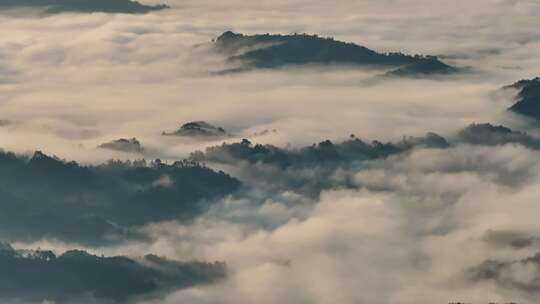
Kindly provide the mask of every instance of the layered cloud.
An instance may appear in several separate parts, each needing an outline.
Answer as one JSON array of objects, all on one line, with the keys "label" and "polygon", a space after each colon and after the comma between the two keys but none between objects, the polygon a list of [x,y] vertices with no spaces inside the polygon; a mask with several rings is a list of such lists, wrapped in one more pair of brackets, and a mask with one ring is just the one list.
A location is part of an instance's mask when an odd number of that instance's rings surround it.
[{"label": "layered cloud", "polygon": [[[474,121],[506,122],[501,116],[512,103],[512,98],[493,101],[488,95],[518,79],[534,77],[535,58],[521,53],[525,49],[535,51],[534,33],[526,33],[525,28],[534,28],[534,3],[502,1],[469,5],[460,25],[467,28],[482,28],[486,34],[452,28],[441,7],[451,12],[463,7],[465,3],[438,6],[430,12],[441,18],[432,17],[422,8],[435,5],[422,1],[394,2],[392,10],[384,8],[384,4],[367,2],[343,2],[331,8],[321,2],[312,2],[309,8],[311,19],[303,17],[300,10],[289,10],[299,4],[275,3],[257,11],[259,22],[246,17],[255,13],[255,7],[245,4],[233,14],[222,5],[211,2],[170,1],[173,9],[139,16],[94,14],[73,16],[63,14],[40,18],[1,16],[5,32],[0,47],[1,61],[18,74],[2,71],[1,78],[11,80],[2,84],[2,119],[18,122],[0,130],[4,147],[21,152],[38,148],[64,157],[92,161],[103,161],[110,157],[130,157],[119,153],[95,150],[96,146],[115,138],[136,138],[145,144],[147,157],[175,158],[179,154],[187,155],[202,145],[178,138],[161,138],[160,132],[174,130],[184,122],[205,120],[242,137],[267,129],[277,129],[281,133],[257,140],[278,144],[304,145],[326,139],[341,139],[353,133],[362,138],[394,140],[404,135],[420,135],[430,130],[445,135]],[[364,82],[377,74],[369,71],[345,69],[298,69],[221,77],[209,76],[207,72],[231,68],[223,57],[209,51],[210,42],[228,28],[245,34],[303,32],[368,46],[381,53],[396,52],[444,55],[443,60],[453,65],[468,66],[486,73],[468,75],[442,83],[435,81],[386,81],[368,87]],[[500,19],[521,21],[505,27],[506,35],[496,31]],[[232,1],[226,8],[240,4]],[[409,22],[412,17],[423,22]],[[196,18],[205,14],[212,18]],[[329,22],[333,18],[344,22]]]},{"label": "layered cloud", "polygon": [[[257,207],[231,201],[227,202],[227,206],[209,213],[190,226],[158,225],[148,228],[162,239],[152,245],[172,255],[187,256],[193,254],[207,258],[224,257],[236,271],[226,282],[205,289],[181,291],[170,297],[168,303],[187,301],[194,303],[248,303],[257,299],[262,303],[307,301],[313,303],[354,302],[387,303],[447,302],[458,301],[474,303],[503,302],[534,303],[536,275],[518,277],[527,288],[501,283],[498,273],[488,277],[476,276],[486,261],[519,260],[536,255],[538,248],[538,226],[532,218],[536,207],[533,199],[537,194],[538,170],[537,153],[518,145],[505,145],[496,147],[460,145],[447,149],[420,148],[399,156],[369,162],[362,168],[335,170],[341,174],[350,174],[353,187],[348,190],[324,190],[309,211],[301,210],[302,200],[292,195],[276,196]],[[282,222],[286,222],[270,229],[268,223]],[[255,223],[245,219],[266,218]],[[279,174],[267,180],[277,180]]]},{"label": "layered cloud", "polygon": [[[232,271],[223,281],[210,285],[177,290],[160,300],[142,299],[138,303],[248,303],[257,299],[262,303],[309,301],[315,303],[328,303],[338,300],[345,303],[369,301],[376,304],[448,301],[484,302],[489,301],[533,303],[536,294],[534,269],[535,255],[540,248],[534,214],[540,165],[534,144],[535,137],[505,128],[488,125],[472,125],[450,140],[433,135],[423,138],[405,138],[402,142],[387,145],[396,151],[370,158],[350,147],[354,143],[369,151],[378,149],[355,138],[343,143],[289,150],[272,147],[255,147],[246,142],[240,144],[247,153],[229,153],[227,144],[210,153],[226,153],[227,158],[212,158],[230,166],[230,170],[246,184],[243,190],[217,202],[188,222],[166,221],[165,217],[137,229],[139,236],[128,243],[101,244],[98,250],[114,256],[126,251],[139,256],[149,251],[180,260],[225,260]],[[66,238],[62,243],[49,238],[34,242],[18,238],[18,248],[50,247],[63,252],[72,246]],[[269,158],[253,159],[252,149],[264,154],[271,148],[278,155],[286,155],[289,162],[286,166]],[[172,181],[164,179],[154,184],[166,188]],[[314,162],[307,161],[314,155],[326,156]],[[313,196],[303,188],[309,184],[317,186],[311,188]],[[513,140],[525,137],[527,141]]]},{"label": "layered cloud", "polygon": [[[238,200],[228,200],[189,225],[166,223],[149,226],[147,232],[159,237],[159,241],[129,248],[136,251],[148,248],[178,257],[203,257],[207,259],[223,258],[234,271],[225,282],[205,288],[180,291],[168,297],[166,303],[188,302],[193,303],[248,303],[256,300],[263,303],[308,301],[314,303],[330,303],[337,300],[346,303],[364,302],[385,303],[449,302],[454,301],[481,303],[492,301],[503,302],[534,303],[535,292],[503,284],[491,278],[480,278],[475,275],[487,260],[517,260],[535,255],[538,249],[537,224],[532,220],[538,177],[537,153],[520,146],[506,145],[498,147],[460,145],[447,149],[420,148],[399,156],[370,162],[363,169],[349,169],[355,189],[323,191],[318,199],[309,203],[291,190],[273,196],[260,205]],[[526,284],[534,285],[535,276],[522,277]]]}]

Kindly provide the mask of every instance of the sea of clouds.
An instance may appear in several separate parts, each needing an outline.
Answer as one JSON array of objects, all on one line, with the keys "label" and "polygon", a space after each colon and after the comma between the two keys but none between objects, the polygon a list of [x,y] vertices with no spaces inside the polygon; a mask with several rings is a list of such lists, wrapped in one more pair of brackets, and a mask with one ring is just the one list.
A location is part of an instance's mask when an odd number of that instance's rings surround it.
[{"label": "sea of clouds", "polygon": [[[206,210],[187,221],[156,221],[135,227],[141,237],[94,245],[51,237],[10,242],[15,249],[47,249],[59,254],[77,248],[98,255],[140,257],[152,253],[173,260],[222,262],[227,265],[227,275],[216,283],[166,291],[155,298],[135,299],[136,303],[246,304],[251,303],[346,303],[397,304],[462,302],[478,303],[499,302],[536,303],[540,293],[540,230],[538,198],[540,186],[540,151],[532,145],[511,143],[487,145],[461,141],[458,132],[471,123],[501,124],[536,136],[540,131],[535,123],[505,111],[513,102],[513,92],[501,91],[502,86],[540,75],[540,2],[533,0],[430,1],[426,0],[250,1],[168,0],[171,9],[141,15],[69,13],[44,15],[34,9],[12,9],[0,14],[0,148],[28,156],[37,150],[85,165],[97,165],[112,158],[126,160],[159,158],[169,163],[188,157],[194,151],[247,138],[254,144],[271,144],[284,149],[297,149],[327,140],[338,143],[354,135],[361,140],[400,143],[404,136],[422,136],[432,131],[448,139],[449,147],[416,145],[385,157],[362,160],[283,167],[272,163],[254,163],[240,157],[223,162],[207,161],[206,166],[228,173],[242,184],[236,191],[213,200]],[[393,51],[436,55],[449,64],[469,68],[470,72],[441,79],[390,79],[372,81],[378,71],[346,67],[293,67],[222,75],[215,72],[231,67],[212,47],[212,40],[228,29],[243,33],[308,33],[353,42],[381,52]],[[205,120],[230,131],[232,138],[204,141],[161,135],[185,122]],[[96,148],[102,143],[121,138],[138,138],[146,149],[138,155]],[[72,303],[105,303],[109,301],[83,295]],[[252,136],[257,132],[276,129],[262,136]],[[7,303],[25,301],[12,297]],[[152,5],[166,1],[145,1]]]}]

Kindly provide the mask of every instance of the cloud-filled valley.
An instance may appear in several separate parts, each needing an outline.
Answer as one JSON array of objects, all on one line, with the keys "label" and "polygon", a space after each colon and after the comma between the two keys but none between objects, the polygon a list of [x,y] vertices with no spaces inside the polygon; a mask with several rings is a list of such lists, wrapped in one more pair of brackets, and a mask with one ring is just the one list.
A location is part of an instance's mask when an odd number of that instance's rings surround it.
[{"label": "cloud-filled valley", "polygon": [[539,82],[540,4],[533,0],[428,1],[422,0],[265,1],[258,3],[235,0],[221,2],[210,0],[0,1],[0,269],[0,303],[37,304],[190,303],[195,304],[352,303],[397,304],[466,302],[535,304],[540,293],[540,226],[537,220],[540,173]]}]

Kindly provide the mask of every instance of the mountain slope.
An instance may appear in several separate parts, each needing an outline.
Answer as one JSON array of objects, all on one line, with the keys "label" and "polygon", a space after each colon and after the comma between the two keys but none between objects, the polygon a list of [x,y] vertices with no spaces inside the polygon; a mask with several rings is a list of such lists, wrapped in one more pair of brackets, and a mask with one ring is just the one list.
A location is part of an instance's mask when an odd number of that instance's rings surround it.
[{"label": "mountain slope", "polygon": [[522,80],[504,88],[518,90],[517,101],[514,105],[509,108],[510,111],[534,118],[540,119],[540,79],[539,77],[529,80]]},{"label": "mountain slope", "polygon": [[458,70],[442,62],[435,56],[408,55],[400,53],[379,53],[363,46],[339,41],[329,38],[324,38],[314,35],[299,34],[287,35],[246,35],[230,32],[224,33],[215,40],[215,46],[219,52],[228,55],[229,60],[243,62],[246,69],[255,68],[277,68],[290,65],[325,64],[342,64],[394,68],[408,68],[395,72],[401,76],[412,74],[447,74]]}]

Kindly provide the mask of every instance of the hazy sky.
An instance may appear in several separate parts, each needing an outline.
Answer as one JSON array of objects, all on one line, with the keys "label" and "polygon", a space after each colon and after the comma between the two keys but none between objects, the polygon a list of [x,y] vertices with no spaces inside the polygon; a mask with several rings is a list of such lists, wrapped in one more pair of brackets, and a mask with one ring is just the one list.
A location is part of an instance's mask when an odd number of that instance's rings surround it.
[{"label": "hazy sky", "polygon": [[[527,259],[540,252],[540,225],[537,220],[540,177],[540,152],[531,147],[514,144],[491,146],[465,144],[456,139],[459,130],[472,123],[502,124],[534,135],[540,132],[532,122],[505,111],[513,102],[513,94],[499,89],[521,79],[540,76],[540,2],[533,0],[401,0],[275,1],[147,0],[145,4],[167,3],[171,9],[141,15],[69,13],[42,15],[32,9],[0,10],[0,148],[23,154],[39,150],[85,164],[95,164],[110,159],[160,158],[171,161],[183,159],[199,148],[221,144],[223,140],[202,141],[160,135],[186,122],[203,120],[224,128],[234,136],[226,142],[249,138],[255,143],[273,144],[279,147],[302,147],[328,139],[339,142],[354,134],[361,139],[398,142],[404,136],[420,136],[433,131],[453,142],[448,149],[421,147],[382,159],[336,167],[319,164],[299,170],[278,168],[268,164],[249,164],[240,159],[228,164],[207,164],[231,174],[244,183],[238,193],[220,198],[208,211],[189,222],[154,222],[139,228],[149,239],[95,247],[46,238],[35,242],[14,242],[16,248],[47,248],[59,253],[76,247],[97,254],[137,256],[153,253],[176,260],[224,261],[230,273],[220,283],[179,290],[156,300],[146,298],[138,303],[246,304],[251,303],[355,303],[396,304],[466,302],[477,303],[502,302],[534,303],[540,294],[540,261]],[[348,67],[299,67],[221,75],[214,73],[228,67],[225,58],[212,50],[211,41],[227,30],[244,33],[308,33],[353,42],[381,52],[399,51],[412,54],[431,54],[452,65],[467,68],[470,72],[442,79],[390,79],[371,81],[380,72]],[[140,155],[97,149],[99,144],[120,138],[135,138],[146,147]],[[301,183],[319,182],[332,186],[320,188],[314,197],[301,191]],[[479,278],[487,260],[501,263],[488,279]],[[529,241],[524,247],[508,245],[516,235]],[[278,131],[257,137],[253,133],[274,129]]]}]

